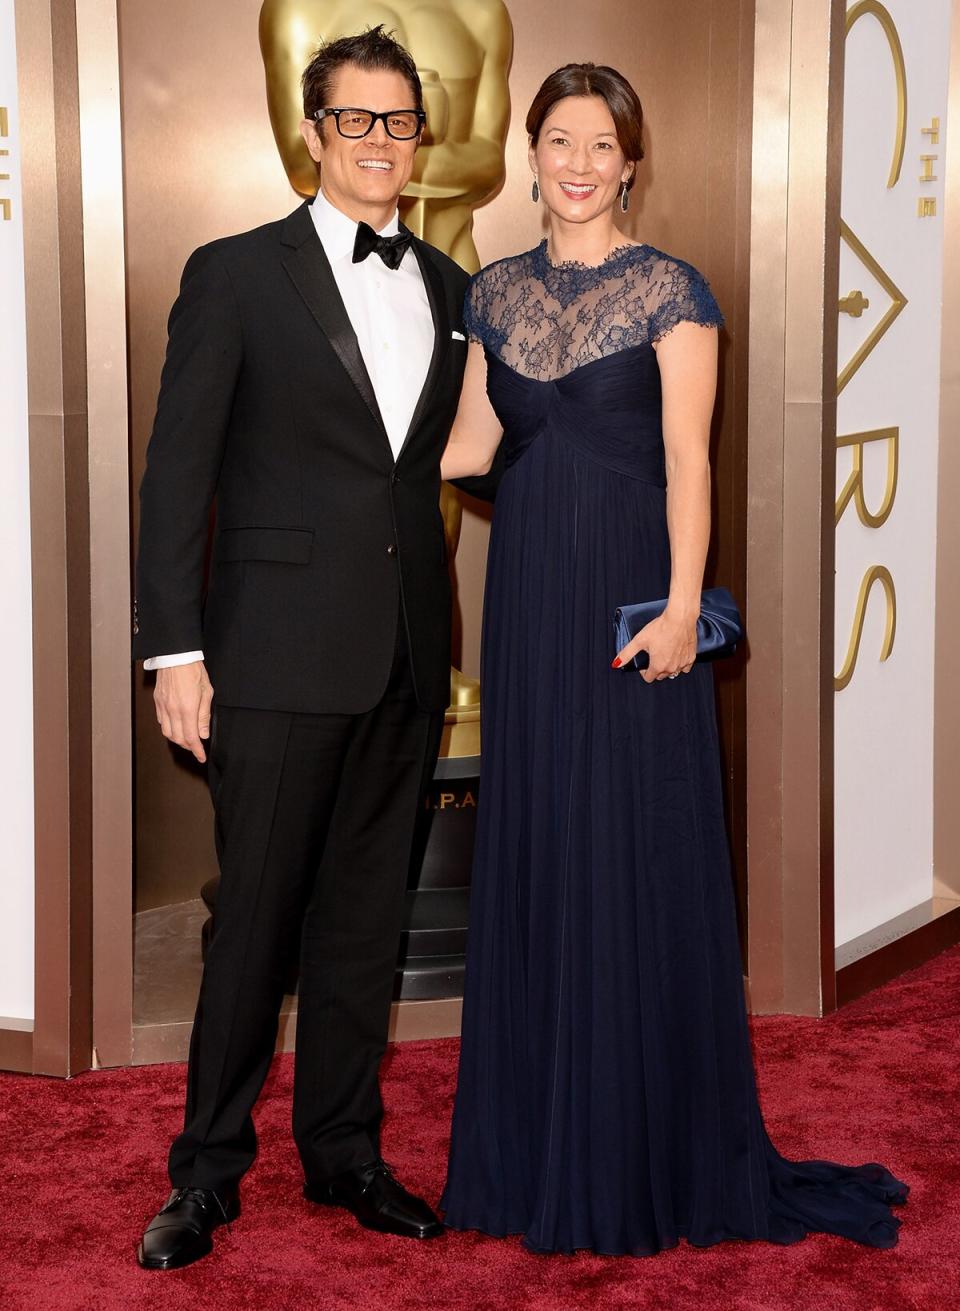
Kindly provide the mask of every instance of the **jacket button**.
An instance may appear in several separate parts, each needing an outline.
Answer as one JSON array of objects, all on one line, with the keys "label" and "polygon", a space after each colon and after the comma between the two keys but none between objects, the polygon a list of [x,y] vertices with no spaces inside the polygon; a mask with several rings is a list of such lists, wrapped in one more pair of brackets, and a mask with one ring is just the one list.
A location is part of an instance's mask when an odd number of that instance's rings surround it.
[{"label": "jacket button", "polygon": [[400,482],[400,476],[395,470],[391,477],[391,481],[394,486]]},{"label": "jacket button", "polygon": [[397,549],[396,544],[392,543],[387,546],[386,550],[389,556],[395,556],[397,553]]}]

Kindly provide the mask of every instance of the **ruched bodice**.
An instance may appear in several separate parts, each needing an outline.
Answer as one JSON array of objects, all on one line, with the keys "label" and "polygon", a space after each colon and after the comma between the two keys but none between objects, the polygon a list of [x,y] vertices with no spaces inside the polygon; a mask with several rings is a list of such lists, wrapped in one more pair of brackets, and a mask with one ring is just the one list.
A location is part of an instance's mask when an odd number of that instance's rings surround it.
[{"label": "ruched bodice", "polygon": [[508,468],[538,439],[561,440],[588,459],[613,472],[661,486],[665,485],[663,440],[660,419],[660,376],[654,349],[647,343],[580,365],[570,373],[545,382],[521,375],[488,350],[488,393],[504,429],[505,460]]},{"label": "ruched bodice", "polygon": [[671,571],[657,342],[682,321],[716,328],[721,314],[699,272],[647,246],[624,246],[596,268],[550,264],[544,246],[483,270],[472,282],[464,315],[470,337],[485,347],[488,395],[503,426],[507,467],[497,496],[488,556],[482,652],[483,765],[474,865],[460,1067],[445,1204],[448,1225],[519,1234],[535,1250],[651,1254],[684,1238],[701,1246],[732,1237],[791,1241],[823,1229],[881,1247],[895,1243],[898,1223],[889,1210],[907,1191],[884,1167],[784,1161],[768,1139],[756,1099],[725,831],[712,673],[703,663],[676,680],[647,684],[639,675],[611,668],[615,606],[667,596]]}]

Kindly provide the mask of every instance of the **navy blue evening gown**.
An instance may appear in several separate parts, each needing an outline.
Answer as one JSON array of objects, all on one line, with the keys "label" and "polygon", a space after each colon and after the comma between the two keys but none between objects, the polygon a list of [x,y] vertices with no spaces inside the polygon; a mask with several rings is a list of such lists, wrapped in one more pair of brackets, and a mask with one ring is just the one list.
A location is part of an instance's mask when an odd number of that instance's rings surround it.
[{"label": "navy blue evening gown", "polygon": [[498,493],[489,552],[482,654],[483,768],[473,880],[461,1054],[448,1177],[443,1202],[447,1225],[501,1235],[520,1232],[535,1251],[651,1254],[685,1239],[699,1246],[736,1238],[790,1242],[823,1230],[883,1248],[895,1244],[899,1222],[890,1211],[908,1192],[883,1166],[785,1161],[767,1138],[757,1100],[745,1008],[722,799],[712,671],[697,664],[689,675],[648,685],[634,672],[613,671],[613,611],[618,604],[666,596],[670,579],[659,370],[653,344],[680,321],[719,326],[722,317],[706,283],[694,269],[648,246],[623,246],[598,267],[550,264],[545,245],[487,267],[472,281],[465,314],[469,335],[486,348],[489,396],[503,426],[507,468]]}]

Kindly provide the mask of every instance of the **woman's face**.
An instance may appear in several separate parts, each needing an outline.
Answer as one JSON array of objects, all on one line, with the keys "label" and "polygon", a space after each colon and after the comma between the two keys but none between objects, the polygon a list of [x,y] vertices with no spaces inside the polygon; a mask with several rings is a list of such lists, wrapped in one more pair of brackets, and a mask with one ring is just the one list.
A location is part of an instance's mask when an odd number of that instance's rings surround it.
[{"label": "woman's face", "polygon": [[545,119],[536,145],[531,144],[529,154],[530,166],[538,180],[541,195],[549,210],[567,222],[586,223],[610,209],[617,199],[621,185],[631,177],[635,166],[626,160],[618,140],[612,116],[604,100],[596,95],[567,97],[554,105]]}]

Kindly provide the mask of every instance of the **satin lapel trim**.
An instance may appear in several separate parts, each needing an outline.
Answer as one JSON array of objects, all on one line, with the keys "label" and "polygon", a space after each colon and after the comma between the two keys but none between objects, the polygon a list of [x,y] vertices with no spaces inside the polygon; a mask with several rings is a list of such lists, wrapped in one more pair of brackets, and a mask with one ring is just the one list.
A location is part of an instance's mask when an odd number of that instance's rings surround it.
[{"label": "satin lapel trim", "polygon": [[434,389],[446,351],[449,345],[450,329],[445,290],[440,273],[426,254],[422,253],[419,241],[415,238],[412,244],[423,278],[434,323],[435,335],[434,347],[429,368],[403,444],[397,458],[399,460],[417,429]]},{"label": "satin lapel trim", "polygon": [[386,433],[372,383],[364,363],[357,338],[341,298],[326,254],[308,212],[306,216],[310,230],[304,241],[282,257],[284,267],[379,426]]}]

